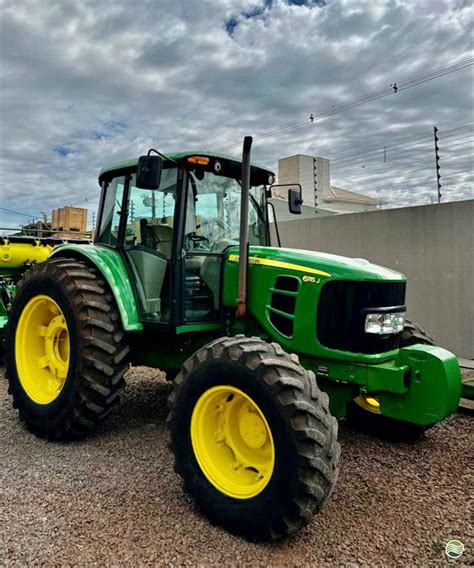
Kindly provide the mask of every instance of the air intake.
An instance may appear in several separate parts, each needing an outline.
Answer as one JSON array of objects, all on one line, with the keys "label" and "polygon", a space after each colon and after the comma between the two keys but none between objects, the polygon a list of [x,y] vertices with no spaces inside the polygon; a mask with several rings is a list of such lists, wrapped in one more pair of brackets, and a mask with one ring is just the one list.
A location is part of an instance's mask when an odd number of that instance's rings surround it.
[{"label": "air intake", "polygon": [[282,335],[288,338],[293,337],[296,302],[300,282],[298,278],[287,276],[280,276],[276,279],[274,287],[271,288],[271,303],[267,306],[269,319],[274,328]]}]

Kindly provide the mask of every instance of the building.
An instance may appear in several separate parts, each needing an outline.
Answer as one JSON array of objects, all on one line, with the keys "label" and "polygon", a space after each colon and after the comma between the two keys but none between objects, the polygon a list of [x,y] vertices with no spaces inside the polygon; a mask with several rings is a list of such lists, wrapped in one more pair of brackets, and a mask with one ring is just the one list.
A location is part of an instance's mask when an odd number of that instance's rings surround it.
[{"label": "building", "polygon": [[75,236],[71,234],[76,232],[82,235],[87,234],[87,218],[88,210],[78,207],[66,206],[61,208],[53,210],[52,213],[51,228],[53,232],[59,232],[64,231],[64,233],[57,235],[71,238]]},{"label": "building", "polygon": [[38,221],[27,224],[22,226],[21,234],[30,236],[34,236],[40,238],[45,237],[49,237],[51,234],[51,226],[50,222],[42,220],[44,221]]},{"label": "building", "polygon": [[[278,184],[285,184],[299,183],[302,187],[303,201],[305,206],[326,211],[333,214],[360,212],[374,210],[382,204],[382,200],[356,192],[332,186],[330,182],[330,159],[299,154],[283,158],[278,160]],[[282,199],[286,199],[287,189],[275,190],[275,196]]]}]

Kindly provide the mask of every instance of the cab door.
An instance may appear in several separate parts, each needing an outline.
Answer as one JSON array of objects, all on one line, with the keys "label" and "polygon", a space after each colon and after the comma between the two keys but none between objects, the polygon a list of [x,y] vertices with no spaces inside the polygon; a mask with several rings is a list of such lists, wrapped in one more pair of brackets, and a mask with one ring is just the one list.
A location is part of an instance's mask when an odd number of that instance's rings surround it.
[{"label": "cab door", "polygon": [[129,270],[138,299],[142,320],[157,323],[168,323],[172,321],[172,312],[171,283],[173,279],[171,264],[174,243],[176,202],[178,179],[176,167],[163,169],[160,187],[156,190],[141,189],[136,187],[134,173],[114,178],[107,188],[101,218],[101,227],[98,241],[121,250]]},{"label": "cab door", "polygon": [[[223,310],[222,306],[223,266],[226,248],[239,244],[241,196],[241,187],[237,180],[209,172],[198,174],[190,172],[187,191],[186,215],[183,240],[184,258],[184,278],[183,309],[184,323],[205,323],[222,321]],[[249,244],[266,245],[266,224],[256,200],[252,196],[249,205]]]},{"label": "cab door", "polygon": [[224,218],[223,195],[215,185],[204,185],[204,180],[199,180],[190,172],[189,177],[183,243],[184,266],[183,271],[183,318],[185,324],[221,322],[221,294],[223,253],[226,245],[215,233],[214,229],[217,223]]},{"label": "cab door", "polygon": [[177,189],[178,182],[177,168],[164,168],[159,189],[153,190],[137,188],[135,184],[135,174],[131,176],[127,190],[127,206],[128,214],[126,226],[124,231],[123,250],[129,261],[137,282],[137,292],[140,302],[144,320],[166,324],[172,320],[172,262],[175,231],[177,227],[175,221]]}]

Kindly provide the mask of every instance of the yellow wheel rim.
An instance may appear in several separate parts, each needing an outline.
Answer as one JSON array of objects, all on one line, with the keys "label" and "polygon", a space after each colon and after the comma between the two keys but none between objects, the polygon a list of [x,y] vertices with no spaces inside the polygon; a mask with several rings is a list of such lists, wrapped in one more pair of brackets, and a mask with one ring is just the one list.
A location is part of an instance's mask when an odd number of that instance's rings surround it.
[{"label": "yellow wheel rim", "polygon": [[58,397],[64,385],[69,368],[70,344],[68,329],[63,313],[56,302],[47,295],[37,295],[27,303],[22,312],[17,327],[15,339],[15,350],[16,364],[19,381],[30,399],[36,403],[45,405],[50,403]]},{"label": "yellow wheel rim", "polygon": [[370,396],[360,395],[353,400],[360,406],[360,407],[369,412],[377,414],[381,414],[380,407],[380,403],[378,399]]},{"label": "yellow wheel rim", "polygon": [[221,385],[207,390],[198,400],[193,411],[191,422],[191,437],[193,449],[199,465],[209,482],[222,493],[232,498],[247,499],[256,496],[265,488],[272,476],[275,460],[275,452],[272,434],[265,417],[255,402],[244,392],[234,387]]}]

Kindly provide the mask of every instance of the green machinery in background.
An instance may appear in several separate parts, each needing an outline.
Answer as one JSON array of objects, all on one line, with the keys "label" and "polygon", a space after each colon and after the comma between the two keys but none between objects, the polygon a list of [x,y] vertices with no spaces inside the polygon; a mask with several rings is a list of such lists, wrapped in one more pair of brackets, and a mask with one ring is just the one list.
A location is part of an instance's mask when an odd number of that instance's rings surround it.
[{"label": "green machinery in background", "polygon": [[[15,406],[31,431],[47,439],[73,439],[87,434],[116,405],[129,363],[162,368],[173,382],[168,423],[176,469],[184,481],[184,487],[211,520],[251,540],[271,540],[290,534],[308,522],[330,496],[337,478],[340,449],[337,440],[337,419],[345,418],[352,427],[392,439],[414,439],[456,410],[462,389],[457,357],[444,349],[429,344],[430,340],[416,325],[405,322],[405,276],[359,259],[271,246],[267,201],[275,177],[271,171],[250,164],[251,138],[245,138],[242,160],[206,152],[181,152],[167,156],[151,149],[147,156],[102,168],[99,179],[101,195],[95,239],[91,244],[64,243],[40,257],[47,243],[33,243],[9,275],[8,287],[17,287],[10,305],[6,339],[6,361],[9,389]],[[300,191],[289,189],[289,210],[297,214],[301,209]]]}]

